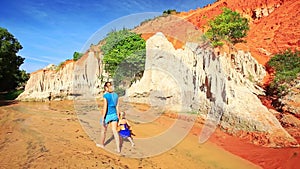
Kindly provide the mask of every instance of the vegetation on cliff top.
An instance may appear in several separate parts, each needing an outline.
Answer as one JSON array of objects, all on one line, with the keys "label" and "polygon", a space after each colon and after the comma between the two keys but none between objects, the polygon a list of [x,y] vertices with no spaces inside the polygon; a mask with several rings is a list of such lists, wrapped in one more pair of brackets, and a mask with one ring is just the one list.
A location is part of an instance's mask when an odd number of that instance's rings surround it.
[{"label": "vegetation on cliff top", "polygon": [[73,54],[73,60],[76,61],[80,59],[83,55],[83,53],[75,52]]},{"label": "vegetation on cliff top", "polygon": [[18,55],[17,54],[22,48],[21,44],[18,41],[7,29],[0,27],[0,91],[8,91],[13,90],[17,87],[22,85],[29,79],[29,75],[23,70],[19,70],[20,65],[23,64],[23,63],[25,59]]},{"label": "vegetation on cliff top", "polygon": [[285,95],[288,91],[289,86],[292,81],[297,78],[300,72],[300,52],[296,50],[294,52],[289,49],[285,51],[277,54],[276,54],[269,60],[268,65],[274,68],[275,70],[275,77],[273,81],[271,83],[267,91],[269,93],[267,94],[276,95],[280,97]]},{"label": "vegetation on cliff top", "polygon": [[169,9],[164,11],[163,12],[163,16],[169,15],[172,14],[176,14],[180,12],[178,12],[174,9]]},{"label": "vegetation on cliff top", "polygon": [[242,42],[242,38],[246,36],[249,29],[249,23],[248,19],[243,17],[238,13],[227,8],[223,8],[223,12],[214,19],[209,21],[209,28],[205,35],[211,40],[212,44],[215,48],[217,46],[221,46],[224,44],[223,41],[227,41],[234,44],[240,42]]}]

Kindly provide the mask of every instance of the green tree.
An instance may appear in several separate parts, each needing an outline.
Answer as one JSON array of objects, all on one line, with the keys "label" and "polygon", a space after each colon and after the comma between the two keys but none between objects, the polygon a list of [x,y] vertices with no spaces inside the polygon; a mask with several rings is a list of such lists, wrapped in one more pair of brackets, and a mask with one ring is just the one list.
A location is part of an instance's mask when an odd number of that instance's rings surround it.
[{"label": "green tree", "polygon": [[105,44],[101,46],[101,50],[104,56],[103,61],[105,64],[104,68],[114,80],[115,89],[118,94],[123,95],[125,88],[129,86],[132,82],[141,77],[143,73],[145,65],[146,48],[145,40],[141,38],[141,36],[126,29],[118,31],[113,31],[109,33],[105,40]]},{"label": "green tree", "polygon": [[[103,51],[104,56],[103,60],[105,64],[105,70],[109,73],[111,77],[113,77],[117,69],[122,62],[126,62],[132,66],[137,66],[137,64],[140,64],[139,67],[143,67],[145,62],[145,40],[141,38],[141,36],[126,29],[122,29],[124,30],[117,31],[113,31],[109,33],[105,40],[105,44],[101,47],[102,53]],[[131,58],[136,58],[137,60],[133,59]]]},{"label": "green tree", "polygon": [[214,19],[209,21],[209,27],[210,27],[206,33],[205,34],[212,42],[213,47],[214,46],[220,46],[224,45],[222,41],[228,41],[234,44],[240,42],[242,42],[242,38],[246,36],[249,29],[249,22],[247,18],[242,17],[239,13],[232,11],[231,10],[227,8],[223,8],[223,12]]},{"label": "green tree", "polygon": [[9,30],[0,27],[0,91],[5,91],[9,90],[14,89],[24,80],[26,80],[22,77],[24,76],[24,72],[20,71],[19,68],[22,63],[23,65],[24,59],[23,57],[17,55],[18,51],[23,48],[22,47],[21,45],[18,41],[12,34],[7,31]]},{"label": "green tree", "polygon": [[73,60],[76,61],[80,59],[83,55],[83,54],[78,52],[74,52],[73,55]]},{"label": "green tree", "polygon": [[19,73],[17,77],[17,81],[16,81],[19,87],[24,87],[26,82],[29,80],[30,74],[25,71],[26,70],[22,70],[20,71],[19,72]]}]

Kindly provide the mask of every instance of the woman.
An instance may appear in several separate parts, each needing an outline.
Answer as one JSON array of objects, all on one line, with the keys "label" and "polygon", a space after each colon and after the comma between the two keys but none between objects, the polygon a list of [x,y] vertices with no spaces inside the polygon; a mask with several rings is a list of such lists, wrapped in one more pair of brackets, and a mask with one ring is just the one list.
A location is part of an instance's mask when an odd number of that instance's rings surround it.
[{"label": "woman", "polygon": [[101,143],[96,145],[99,147],[104,147],[104,145],[106,134],[108,124],[111,124],[112,131],[115,139],[116,140],[117,152],[120,153],[120,141],[117,129],[119,117],[118,100],[118,95],[113,91],[113,87],[111,82],[107,82],[104,84],[104,88],[105,92],[103,96],[104,97],[104,101],[102,115],[102,119],[100,119],[101,127],[102,125],[101,134]]}]

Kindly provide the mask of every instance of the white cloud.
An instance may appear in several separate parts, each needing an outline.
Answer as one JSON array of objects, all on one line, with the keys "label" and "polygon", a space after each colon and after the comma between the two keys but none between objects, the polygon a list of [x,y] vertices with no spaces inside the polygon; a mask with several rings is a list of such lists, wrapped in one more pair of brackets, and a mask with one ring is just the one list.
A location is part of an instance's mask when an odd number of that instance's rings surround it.
[{"label": "white cloud", "polygon": [[48,15],[43,8],[42,9],[43,4],[27,4],[29,5],[24,5],[23,8],[23,12],[28,15],[39,20],[42,19],[46,19],[44,18],[48,17]]},{"label": "white cloud", "polygon": [[49,63],[53,63],[53,64],[61,62],[61,60],[53,58],[53,57],[42,56],[36,57],[31,57],[25,56],[25,59],[27,59],[36,61],[51,64]]}]

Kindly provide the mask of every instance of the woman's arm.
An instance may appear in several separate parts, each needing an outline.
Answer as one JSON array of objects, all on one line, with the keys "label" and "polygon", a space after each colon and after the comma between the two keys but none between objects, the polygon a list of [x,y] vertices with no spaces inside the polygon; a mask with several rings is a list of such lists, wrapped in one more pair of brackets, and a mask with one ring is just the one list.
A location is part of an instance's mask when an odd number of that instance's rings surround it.
[{"label": "woman's arm", "polygon": [[107,102],[106,98],[104,98],[103,103],[102,115],[103,125],[105,125],[104,122],[105,124],[104,120],[105,122],[105,118],[107,111]]},{"label": "woman's arm", "polygon": [[118,126],[120,126],[121,122],[121,120],[118,121]]},{"label": "woman's arm", "polygon": [[118,118],[120,118],[119,104],[119,99],[118,97],[117,102],[116,109]]}]

